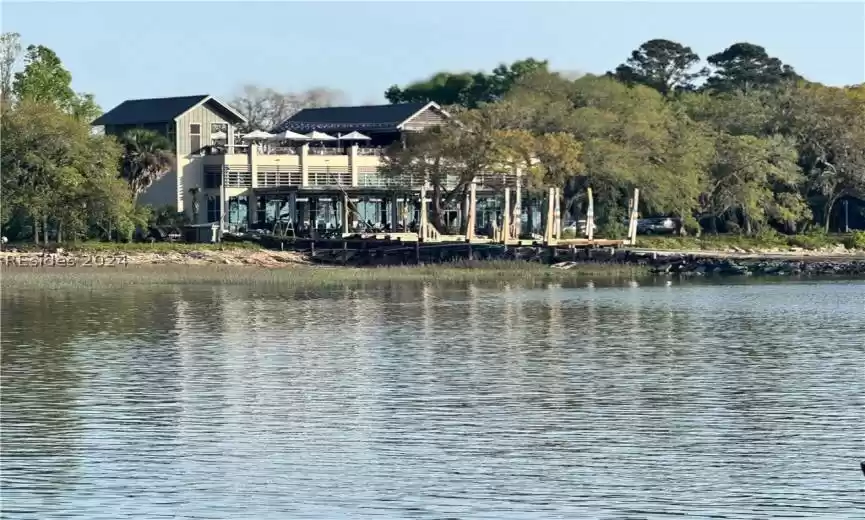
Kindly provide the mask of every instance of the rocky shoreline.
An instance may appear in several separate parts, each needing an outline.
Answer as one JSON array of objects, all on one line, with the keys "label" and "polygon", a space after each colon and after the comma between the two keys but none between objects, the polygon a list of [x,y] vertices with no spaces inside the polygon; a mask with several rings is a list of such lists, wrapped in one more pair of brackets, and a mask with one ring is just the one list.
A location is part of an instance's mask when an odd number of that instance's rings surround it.
[{"label": "rocky shoreline", "polygon": [[660,255],[655,252],[635,255],[638,259],[642,258],[652,274],[663,275],[698,276],[712,275],[735,276],[833,275],[854,276],[865,276],[865,255],[851,254],[840,256],[836,254],[795,256],[785,254],[759,253],[742,254],[734,253],[668,253]]},{"label": "rocky shoreline", "polygon": [[[749,276],[822,275],[865,276],[865,253],[856,251],[840,254],[836,251],[818,252],[810,251],[804,254],[778,253],[703,251],[695,252],[657,251],[607,248],[590,250],[580,250],[532,248],[503,248],[499,246],[469,251],[470,261],[523,261],[546,264],[557,269],[569,269],[588,264],[627,265],[643,267],[649,274],[669,276]],[[335,266],[330,262],[323,262],[310,252],[237,249],[227,248],[223,250],[198,250],[183,252],[96,252],[92,253],[57,251],[51,252],[0,252],[0,266],[8,268],[105,267],[121,267],[155,265],[194,266],[221,265],[281,269],[303,266]],[[449,263],[468,260],[462,254],[441,255],[433,261],[425,260],[424,264]],[[358,262],[349,262],[341,265],[360,267],[379,264],[365,264]]]}]

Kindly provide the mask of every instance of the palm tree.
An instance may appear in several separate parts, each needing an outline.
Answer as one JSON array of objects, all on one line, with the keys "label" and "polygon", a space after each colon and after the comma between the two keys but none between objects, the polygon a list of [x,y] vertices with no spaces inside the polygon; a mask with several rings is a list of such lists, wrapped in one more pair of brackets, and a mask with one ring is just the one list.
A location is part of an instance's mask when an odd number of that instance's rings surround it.
[{"label": "palm tree", "polygon": [[193,224],[198,224],[199,207],[199,203],[198,196],[200,192],[200,187],[193,187],[188,190],[191,197],[191,208],[192,214]]},{"label": "palm tree", "polygon": [[175,156],[172,150],[173,146],[165,136],[153,131],[142,129],[132,129],[120,136],[120,142],[124,149],[122,160],[121,176],[128,182],[132,191],[133,201],[137,200],[138,196],[175,167]]}]

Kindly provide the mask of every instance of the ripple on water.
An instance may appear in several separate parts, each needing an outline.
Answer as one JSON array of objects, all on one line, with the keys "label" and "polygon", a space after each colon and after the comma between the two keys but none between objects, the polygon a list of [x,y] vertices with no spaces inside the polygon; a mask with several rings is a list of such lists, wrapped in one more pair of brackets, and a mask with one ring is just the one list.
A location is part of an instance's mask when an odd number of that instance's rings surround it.
[{"label": "ripple on water", "polygon": [[716,284],[511,287],[387,284],[313,294],[230,287],[165,287],[118,293],[3,293],[2,512],[7,519],[194,518],[641,518],[861,518],[865,495],[857,461],[864,458],[865,283]]}]

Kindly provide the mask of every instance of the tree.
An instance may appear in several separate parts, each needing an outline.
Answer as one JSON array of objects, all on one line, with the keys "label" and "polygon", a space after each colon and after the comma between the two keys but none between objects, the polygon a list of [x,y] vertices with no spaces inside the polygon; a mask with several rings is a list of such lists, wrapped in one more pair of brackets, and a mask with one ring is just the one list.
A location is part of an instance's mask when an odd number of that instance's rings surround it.
[{"label": "tree", "polygon": [[797,80],[801,79],[792,66],[784,64],[780,59],[769,56],[764,47],[749,43],[736,43],[721,52],[709,56],[707,60],[714,70],[708,78],[705,87],[712,92],[731,92],[738,91],[747,92],[751,90],[773,88],[786,81]]},{"label": "tree", "polygon": [[15,94],[19,100],[26,100],[37,103],[50,103],[65,111],[71,108],[75,95],[71,87],[71,73],[64,68],[58,56],[50,49],[41,45],[31,45],[27,47],[25,58],[25,66],[23,71],[15,73],[13,88]]},{"label": "tree", "polygon": [[34,239],[38,244],[41,235],[47,242],[49,231],[55,232],[58,239],[80,236],[98,221],[116,227],[131,223],[132,213],[128,187],[116,176],[120,157],[120,148],[111,137],[92,136],[88,125],[68,115],[52,104],[36,103],[26,98],[15,106],[2,112],[3,153],[2,158],[2,201],[4,226],[8,226],[10,217],[23,219],[31,223]]},{"label": "tree", "polygon": [[780,136],[765,138],[748,135],[736,136],[720,132],[717,137],[715,158],[711,167],[710,181],[704,201],[707,215],[713,218],[711,222],[713,227],[719,218],[739,222],[746,234],[752,234],[772,219],[779,221],[790,227],[810,215],[797,189],[802,180],[801,172],[798,167],[795,143]]},{"label": "tree", "polygon": [[501,113],[494,105],[482,110],[464,110],[456,113],[454,118],[440,126],[430,128],[425,131],[407,135],[406,146],[397,143],[391,147],[383,157],[380,172],[395,184],[404,186],[426,182],[432,187],[431,224],[441,232],[453,231],[443,217],[446,210],[464,202],[470,184],[481,174],[497,171],[499,167],[497,141],[501,127]]},{"label": "tree", "polygon": [[528,58],[516,61],[509,65],[501,64],[488,75],[482,72],[464,73],[439,72],[427,79],[410,84],[404,88],[394,85],[385,91],[385,97],[390,103],[427,102],[433,101],[444,106],[457,105],[467,108],[477,108],[482,104],[500,100],[522,78],[540,71],[547,71],[549,62]]},{"label": "tree", "polygon": [[71,73],[64,68],[61,61],[54,51],[44,46],[30,45],[27,49],[24,69],[14,74],[13,92],[19,101],[27,101],[36,103],[51,104],[63,111],[82,121],[90,122],[101,114],[101,110],[91,94],[76,94],[71,86]]},{"label": "tree", "polygon": [[677,42],[664,39],[653,39],[644,43],[637,49],[633,51],[627,61],[616,68],[615,72],[608,74],[627,84],[640,84],[654,89],[665,95],[676,90],[690,90],[694,89],[693,80],[708,73],[705,69],[694,71],[694,66],[700,62],[700,57],[689,48]]},{"label": "tree", "polygon": [[259,129],[268,131],[274,129],[288,118],[304,108],[312,108],[334,106],[345,102],[346,96],[342,91],[324,88],[315,88],[299,93],[284,93],[268,88],[264,88],[253,85],[246,85],[241,88],[241,93],[233,98],[231,105],[248,119],[248,124],[240,130],[245,132]]},{"label": "tree", "polygon": [[21,53],[20,35],[17,33],[3,33],[0,37],[0,102],[5,105],[11,100],[12,88],[13,71]]},{"label": "tree", "polygon": [[836,202],[844,196],[865,197],[865,96],[861,92],[861,88],[836,88],[813,84],[802,83],[791,87],[781,93],[781,107],[777,115],[777,126],[796,141],[799,152],[799,163],[805,175],[804,193],[825,230],[829,230],[831,214]]},{"label": "tree", "polygon": [[175,167],[175,159],[172,149],[172,144],[163,135],[149,130],[139,129],[131,129],[121,136],[120,143],[123,148],[121,168],[121,177],[127,181],[131,189],[133,201],[137,200],[138,196]]}]

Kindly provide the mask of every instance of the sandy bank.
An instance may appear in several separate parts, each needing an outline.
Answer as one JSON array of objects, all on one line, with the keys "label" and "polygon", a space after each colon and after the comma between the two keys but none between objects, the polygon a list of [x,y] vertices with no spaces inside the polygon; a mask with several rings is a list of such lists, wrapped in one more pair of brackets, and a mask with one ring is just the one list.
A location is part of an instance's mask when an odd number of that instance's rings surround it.
[{"label": "sandy bank", "polygon": [[0,263],[4,266],[39,267],[101,267],[143,265],[230,265],[281,268],[310,264],[303,253],[244,249],[227,249],[225,250],[205,250],[186,252],[121,252],[96,252],[92,253],[60,251],[56,253],[0,252]]}]

